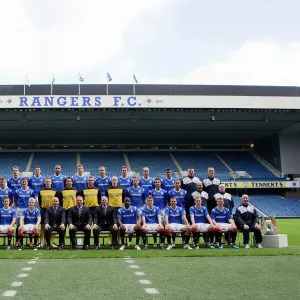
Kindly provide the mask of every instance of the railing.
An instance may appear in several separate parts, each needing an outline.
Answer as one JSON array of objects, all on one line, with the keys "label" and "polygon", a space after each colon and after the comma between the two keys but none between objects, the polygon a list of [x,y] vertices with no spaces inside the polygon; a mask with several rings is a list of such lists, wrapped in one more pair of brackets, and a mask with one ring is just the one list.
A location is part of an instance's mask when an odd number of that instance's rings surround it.
[{"label": "railing", "polygon": [[256,153],[252,153],[253,157],[255,158],[264,166],[271,172],[276,176],[279,178],[285,177],[284,176],[284,174],[279,171],[273,166],[268,162]]}]

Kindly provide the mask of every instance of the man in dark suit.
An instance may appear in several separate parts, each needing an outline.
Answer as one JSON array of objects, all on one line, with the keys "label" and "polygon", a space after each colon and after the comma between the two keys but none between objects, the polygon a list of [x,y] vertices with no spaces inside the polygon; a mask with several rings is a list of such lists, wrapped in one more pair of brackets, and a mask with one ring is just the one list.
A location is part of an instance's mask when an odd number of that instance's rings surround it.
[{"label": "man in dark suit", "polygon": [[45,221],[45,229],[46,249],[50,251],[50,240],[52,231],[57,231],[59,234],[59,249],[62,249],[64,246],[65,227],[66,221],[65,210],[60,206],[59,205],[59,201],[58,197],[54,197],[52,201],[52,206],[51,206],[47,208],[46,207],[44,223]]},{"label": "man in dark suit", "polygon": [[76,249],[75,240],[75,235],[76,231],[84,231],[84,249],[88,251],[90,243],[91,228],[92,220],[92,216],[90,211],[89,208],[83,205],[83,197],[81,196],[77,196],[76,199],[76,206],[73,206],[69,211],[67,220],[69,228],[69,232],[71,244],[71,249],[74,250]]},{"label": "man in dark suit", "polygon": [[115,208],[108,205],[108,199],[106,196],[102,196],[101,199],[101,205],[96,208],[94,215],[94,226],[93,230],[94,234],[94,246],[97,251],[99,248],[99,233],[102,231],[110,231],[112,235],[112,248],[117,245],[117,232],[118,230],[116,214]]}]

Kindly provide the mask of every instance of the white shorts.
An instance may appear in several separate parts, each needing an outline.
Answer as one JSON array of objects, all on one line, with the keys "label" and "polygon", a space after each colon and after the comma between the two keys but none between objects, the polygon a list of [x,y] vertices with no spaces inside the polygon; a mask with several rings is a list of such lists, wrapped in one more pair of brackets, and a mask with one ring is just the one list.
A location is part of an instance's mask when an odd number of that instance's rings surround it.
[{"label": "white shorts", "polygon": [[147,230],[148,231],[156,231],[156,230],[159,225],[160,224],[154,223],[152,224],[146,224]]},{"label": "white shorts", "polygon": [[170,223],[169,226],[171,227],[172,231],[184,231],[182,230],[185,226],[186,225],[176,223]]},{"label": "white shorts", "polygon": [[126,228],[126,233],[134,233],[135,232],[134,227],[137,225],[135,224],[123,224]]},{"label": "white shorts", "polygon": [[217,223],[217,225],[221,227],[224,232],[230,231],[231,227],[231,224],[227,223]]},{"label": "white shorts", "polygon": [[24,225],[24,232],[29,233],[33,233],[33,229],[35,225],[33,224],[26,224],[28,225]]},{"label": "white shorts", "polygon": [[198,228],[198,232],[207,232],[209,228],[211,225],[206,223],[196,223],[196,224]]},{"label": "white shorts", "polygon": [[13,228],[9,225],[0,225],[0,229],[1,233],[7,233],[7,229],[10,228],[13,230]]}]

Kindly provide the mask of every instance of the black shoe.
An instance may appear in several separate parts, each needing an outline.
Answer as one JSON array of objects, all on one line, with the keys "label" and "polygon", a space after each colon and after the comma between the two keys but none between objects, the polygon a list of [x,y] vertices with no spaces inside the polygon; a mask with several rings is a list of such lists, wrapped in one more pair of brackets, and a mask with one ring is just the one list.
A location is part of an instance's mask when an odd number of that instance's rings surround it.
[{"label": "black shoe", "polygon": [[24,250],[24,246],[22,245],[20,245],[19,248],[19,250]]},{"label": "black shoe", "polygon": [[46,250],[50,250],[50,248],[51,250],[50,245],[46,245]]},{"label": "black shoe", "polygon": [[85,250],[89,250],[89,245],[85,245],[83,249]]},{"label": "black shoe", "polygon": [[114,250],[114,246],[112,244],[110,247],[111,250]]},{"label": "black shoe", "polygon": [[64,245],[62,244],[63,245],[59,245],[58,250],[63,250],[64,249]]},{"label": "black shoe", "polygon": [[76,250],[77,248],[77,246],[76,245],[72,245],[71,248],[71,250]]},{"label": "black shoe", "polygon": [[95,245],[94,248],[95,250],[99,250],[99,245]]}]

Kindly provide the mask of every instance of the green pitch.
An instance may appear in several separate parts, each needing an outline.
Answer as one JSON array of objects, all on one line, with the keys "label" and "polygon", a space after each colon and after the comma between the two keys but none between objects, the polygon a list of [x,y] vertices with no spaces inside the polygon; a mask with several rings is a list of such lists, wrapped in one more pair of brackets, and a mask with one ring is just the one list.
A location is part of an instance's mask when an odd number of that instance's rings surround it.
[{"label": "green pitch", "polygon": [[[146,299],[174,300],[181,299],[204,299],[208,300],[219,299],[225,300],[234,299],[258,299],[262,300],[267,299],[277,300],[282,299],[300,299],[299,278],[299,270],[300,256],[284,256],[279,259],[275,257],[238,257],[170,258],[133,259],[133,263],[128,263],[123,259],[50,259],[39,259],[35,265],[29,265],[27,260],[3,260],[1,264],[2,272],[0,272],[0,299],[3,291],[12,290],[17,292],[13,299],[27,300],[44,299],[50,300],[59,299],[99,299],[103,300],[120,299]],[[15,281],[21,281],[23,286],[11,288],[10,284]],[[146,293],[145,288],[154,288],[157,293],[152,295]],[[18,273],[28,273],[27,278],[17,278]],[[22,271],[22,268],[32,266],[30,271]],[[140,279],[147,280],[147,284],[140,284]],[[138,269],[129,268],[131,264],[137,265]],[[136,271],[143,272],[142,276],[135,275]]]}]

